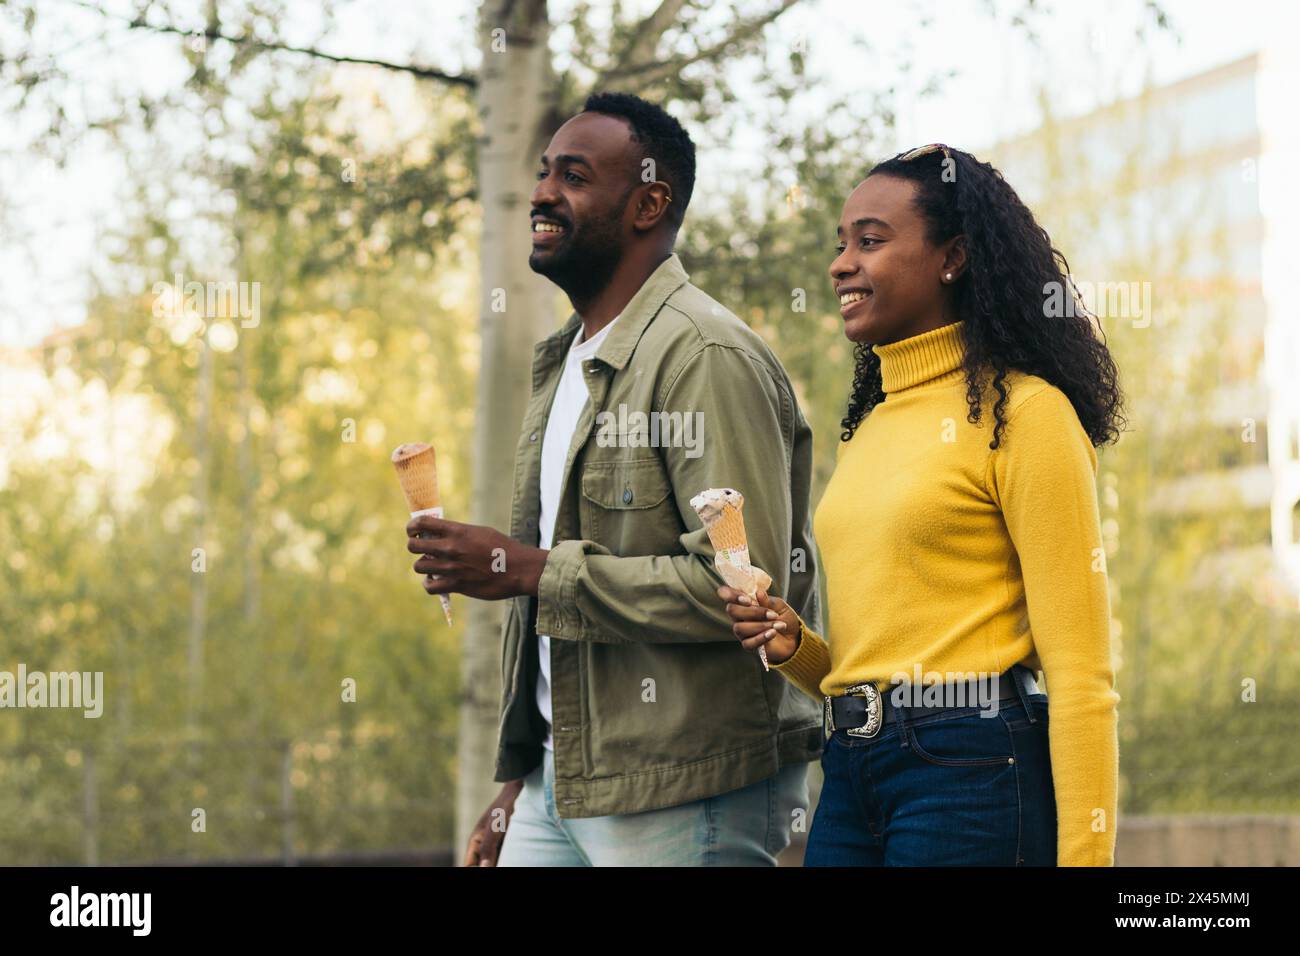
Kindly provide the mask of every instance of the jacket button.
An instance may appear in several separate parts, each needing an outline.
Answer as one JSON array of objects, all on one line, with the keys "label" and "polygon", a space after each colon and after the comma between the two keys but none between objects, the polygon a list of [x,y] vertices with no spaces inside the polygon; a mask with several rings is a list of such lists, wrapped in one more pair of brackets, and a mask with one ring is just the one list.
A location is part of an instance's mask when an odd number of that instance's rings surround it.
[{"label": "jacket button", "polygon": [[622,497],[623,504],[630,504],[633,499],[633,491],[629,488],[625,488]]},{"label": "jacket button", "polygon": [[536,442],[539,434],[535,431],[529,435],[529,442]]}]

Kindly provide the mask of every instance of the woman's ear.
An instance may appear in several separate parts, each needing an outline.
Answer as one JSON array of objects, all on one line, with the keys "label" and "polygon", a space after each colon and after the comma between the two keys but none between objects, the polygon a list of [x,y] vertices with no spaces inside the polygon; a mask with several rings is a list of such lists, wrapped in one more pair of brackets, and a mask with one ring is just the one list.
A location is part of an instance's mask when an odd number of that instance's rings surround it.
[{"label": "woman's ear", "polygon": [[963,234],[947,240],[941,272],[942,281],[946,284],[950,284],[956,281],[964,273],[967,263],[966,238]]}]

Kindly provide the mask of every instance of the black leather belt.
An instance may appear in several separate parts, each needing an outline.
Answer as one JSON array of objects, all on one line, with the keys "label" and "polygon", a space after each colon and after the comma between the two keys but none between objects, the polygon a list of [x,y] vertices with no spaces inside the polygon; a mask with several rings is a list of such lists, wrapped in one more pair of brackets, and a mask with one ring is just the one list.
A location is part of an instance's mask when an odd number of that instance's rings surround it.
[{"label": "black leather belt", "polygon": [[[885,725],[897,721],[900,712],[888,698],[898,688],[894,687],[882,692],[871,682],[850,686],[842,696],[824,697],[823,722],[824,735],[828,737],[836,730],[844,730],[851,736],[869,738],[877,736]],[[1033,674],[1028,668],[1018,664],[998,677],[998,700],[1003,701],[1039,693]],[[978,706],[981,699],[989,699],[988,680],[966,683],[965,707]],[[916,706],[909,703],[905,708],[908,718],[928,716],[964,707],[947,704],[937,706]],[[918,695],[927,688],[917,687],[913,691]],[[951,689],[961,685],[949,684],[946,688]],[[944,699],[952,699],[948,693],[943,693]],[[980,684],[984,684],[984,694],[980,693]]]}]

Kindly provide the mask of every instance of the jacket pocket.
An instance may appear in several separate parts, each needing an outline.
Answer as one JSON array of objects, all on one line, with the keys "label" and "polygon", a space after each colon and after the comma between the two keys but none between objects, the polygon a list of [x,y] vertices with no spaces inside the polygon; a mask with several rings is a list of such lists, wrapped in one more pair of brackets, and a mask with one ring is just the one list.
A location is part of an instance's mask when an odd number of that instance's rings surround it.
[{"label": "jacket pocket", "polygon": [[681,532],[680,519],[670,498],[672,486],[660,460],[655,457],[609,461],[587,461],[581,480],[583,536],[607,547],[620,556],[673,553],[681,550],[677,537]]},{"label": "jacket pocket", "polygon": [[672,490],[659,459],[652,457],[640,459],[588,462],[583,472],[582,485],[584,497],[603,508],[613,510],[645,510],[655,507],[663,501]]}]

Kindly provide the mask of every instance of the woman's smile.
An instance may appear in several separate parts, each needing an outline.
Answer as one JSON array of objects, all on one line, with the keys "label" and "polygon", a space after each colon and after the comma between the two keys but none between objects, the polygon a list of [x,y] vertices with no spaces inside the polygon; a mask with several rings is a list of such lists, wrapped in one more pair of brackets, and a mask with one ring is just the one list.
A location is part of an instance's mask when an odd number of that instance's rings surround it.
[{"label": "woman's smile", "polygon": [[871,290],[847,286],[837,290],[840,306],[840,311],[843,318],[848,319],[850,315],[858,311],[864,311],[867,303],[873,294]]}]

